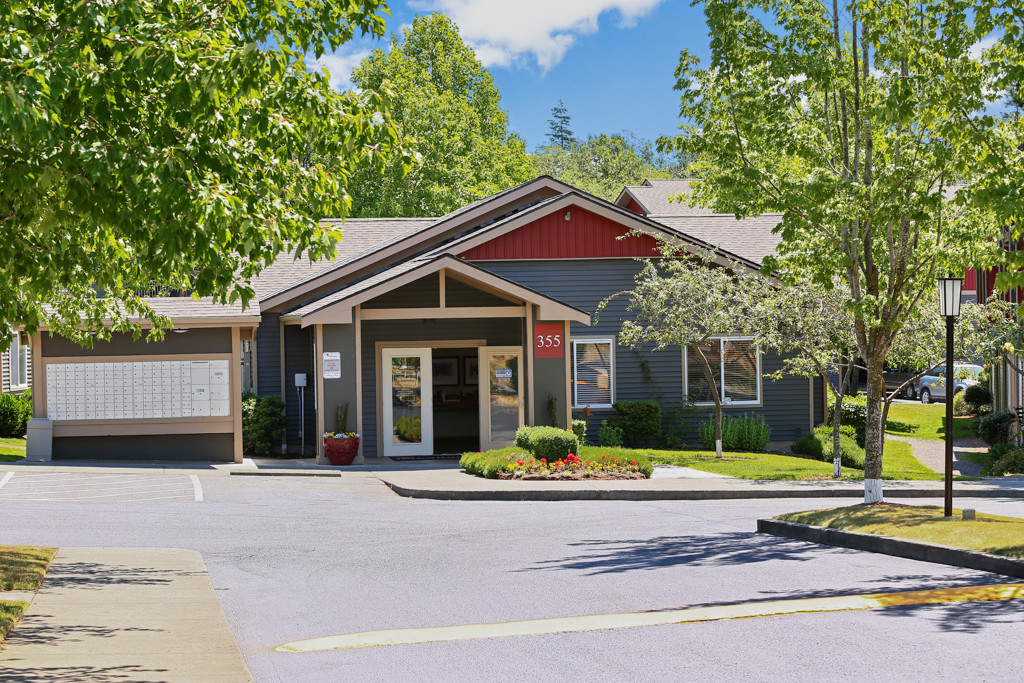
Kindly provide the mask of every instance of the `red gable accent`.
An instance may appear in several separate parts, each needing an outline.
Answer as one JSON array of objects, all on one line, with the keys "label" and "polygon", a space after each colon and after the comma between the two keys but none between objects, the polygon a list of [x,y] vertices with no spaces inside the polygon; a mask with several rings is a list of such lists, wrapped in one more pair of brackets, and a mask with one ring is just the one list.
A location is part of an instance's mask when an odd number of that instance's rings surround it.
[{"label": "red gable accent", "polygon": [[577,258],[642,257],[659,255],[656,239],[646,235],[616,239],[628,232],[628,228],[617,222],[573,205],[568,211],[570,218],[565,220],[567,211],[559,210],[460,254],[460,258],[471,261],[486,260],[568,259]]},{"label": "red gable accent", "polygon": [[965,275],[965,280],[963,286],[964,291],[977,291],[977,271],[974,269],[967,269]]},{"label": "red gable accent", "polygon": [[631,198],[630,201],[625,208],[635,212],[642,215],[646,215],[646,213],[642,206],[634,199]]}]

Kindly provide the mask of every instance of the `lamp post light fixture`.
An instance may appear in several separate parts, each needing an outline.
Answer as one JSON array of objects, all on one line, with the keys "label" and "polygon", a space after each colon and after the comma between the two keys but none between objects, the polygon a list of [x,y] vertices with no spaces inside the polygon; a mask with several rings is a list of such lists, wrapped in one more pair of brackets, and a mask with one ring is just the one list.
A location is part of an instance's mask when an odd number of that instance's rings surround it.
[{"label": "lamp post light fixture", "polygon": [[954,433],[953,422],[954,352],[954,322],[960,313],[963,279],[950,275],[938,278],[940,314],[946,318],[946,380],[945,469],[944,515],[952,518],[952,489],[953,443]]}]

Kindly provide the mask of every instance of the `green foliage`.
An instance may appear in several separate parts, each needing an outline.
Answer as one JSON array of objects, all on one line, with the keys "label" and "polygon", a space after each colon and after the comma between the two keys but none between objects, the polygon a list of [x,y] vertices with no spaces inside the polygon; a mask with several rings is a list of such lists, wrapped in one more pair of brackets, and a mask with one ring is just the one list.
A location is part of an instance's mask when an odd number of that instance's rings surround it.
[{"label": "green foliage", "polygon": [[977,423],[977,431],[979,438],[989,446],[1009,443],[1013,440],[1018,428],[1016,414],[1009,412],[999,412],[990,414],[979,419]]},{"label": "green foliage", "polygon": [[[855,429],[855,437],[858,445],[863,448],[865,433],[867,410],[867,399],[863,394],[856,396],[843,396],[840,412],[840,424],[851,426]],[[827,423],[831,425],[835,404],[835,397],[830,395],[826,417]]]},{"label": "green foliage", "polygon": [[558,400],[556,396],[549,392],[546,403],[546,411],[549,426],[557,428],[560,428],[560,423],[558,411]]},{"label": "green foliage", "polygon": [[343,434],[348,432],[348,412],[349,408],[348,403],[342,403],[337,406],[336,415],[336,432]]},{"label": "green foliage", "polygon": [[580,449],[580,441],[573,432],[552,427],[537,426],[539,427],[523,426],[517,430],[515,443],[516,447],[529,451],[538,459],[544,458],[550,462],[562,459],[569,454],[578,454]]},{"label": "green foliage", "polygon": [[598,444],[602,447],[618,447],[623,445],[623,434],[622,429],[615,424],[606,419],[602,420],[598,435]]},{"label": "green foliage", "polygon": [[269,453],[272,447],[279,442],[287,426],[287,418],[284,412],[285,404],[278,396],[261,396],[251,393],[244,393],[242,399],[242,415],[243,447],[246,453],[262,454]]},{"label": "green foliage", "polygon": [[994,458],[990,470],[992,475],[997,476],[1001,476],[1009,474],[1024,474],[1024,448],[1018,447],[1008,450],[1000,455],[998,459]]},{"label": "green foliage", "polygon": [[[722,419],[722,450],[738,451],[762,451],[770,440],[771,431],[763,416],[748,413],[741,416],[727,416]],[[699,425],[699,434],[703,445],[708,449],[715,449],[715,425],[713,420],[706,420]]]},{"label": "green foliage", "polygon": [[664,437],[666,446],[673,448],[683,445],[691,433],[698,418],[697,410],[689,397],[685,397],[683,404],[679,406],[674,406],[663,412]]},{"label": "green foliage", "polygon": [[618,415],[615,423],[621,431],[625,446],[632,447],[638,445],[643,442],[661,438],[661,407],[657,401],[618,401],[612,404]]},{"label": "green foliage", "polygon": [[397,418],[394,422],[394,431],[404,442],[411,443],[417,443],[421,441],[422,437],[422,419],[418,416],[407,416]]},{"label": "green foliage", "polygon": [[31,390],[18,394],[10,393],[0,394],[0,438],[20,438],[25,436],[27,431],[27,421],[32,418],[32,405]]},{"label": "green foliage", "polygon": [[966,416],[974,414],[973,411],[973,406],[968,404],[965,398],[965,392],[962,391],[955,394],[953,400],[953,414],[956,416]]},{"label": "green foliage", "polygon": [[396,93],[392,115],[402,135],[415,137],[419,162],[407,176],[399,163],[390,160],[377,168],[361,169],[352,177],[353,216],[441,216],[476,200],[532,178],[534,174],[522,139],[509,131],[507,114],[500,106],[500,96],[489,71],[482,66],[473,49],[461,39],[456,25],[442,13],[417,16],[400,37],[392,36],[388,50],[376,49],[354,70],[352,80],[359,89],[377,90],[387,86]]},{"label": "green foliage", "polygon": [[[387,114],[389,95],[381,89],[339,94],[321,70],[307,70],[302,55],[318,57],[350,40],[354,32],[382,35],[385,10],[381,0],[304,0],[300,4],[257,0],[125,0],[98,2],[0,2],[2,84],[0,102],[0,222],[4,227],[0,261],[5,286],[0,291],[0,338],[9,338],[12,323],[24,324],[30,334],[45,323],[50,329],[85,345],[124,329],[142,330],[130,321],[147,317],[166,327],[170,321],[157,316],[136,293],[155,289],[191,292],[221,301],[249,301],[254,293],[248,282],[281,253],[333,258],[338,232],[320,226],[322,217],[345,217],[349,208],[348,179],[355,170],[394,152],[399,140]],[[309,148],[332,160],[329,165],[310,159]],[[395,155],[395,166],[410,161]]]},{"label": "green foliage", "polygon": [[970,409],[970,414],[980,414],[990,409],[993,402],[993,398],[992,393],[989,387],[979,382],[979,383],[968,387],[963,393],[964,400]]},{"label": "green foliage", "polygon": [[546,174],[589,193],[610,201],[615,201],[626,185],[640,185],[646,178],[671,178],[686,175],[686,156],[668,157],[658,154],[650,142],[628,134],[590,135],[583,141],[550,142],[548,146],[540,148],[531,158],[537,174]]},{"label": "green foliage", "polygon": [[549,145],[565,149],[571,149],[577,142],[571,129],[571,117],[561,98],[557,106],[552,107],[551,113],[551,117],[548,121],[549,127],[549,131],[547,135]]},{"label": "green foliage", "polygon": [[587,419],[572,419],[572,432],[575,434],[581,445],[585,444],[586,440],[586,435],[588,423]]},{"label": "green foliage", "polygon": [[509,447],[483,452],[466,452],[460,459],[460,465],[467,473],[491,479],[496,478],[499,473],[504,470],[507,465],[515,461],[518,457],[522,457],[521,451],[515,447]]},{"label": "green foliage", "polygon": [[[824,462],[833,462],[834,457],[832,431],[830,427],[820,427],[795,442],[791,447],[792,452],[799,454],[812,456]],[[845,467],[863,470],[864,464],[864,450],[854,441],[852,428],[841,427],[840,442],[841,464]]]}]

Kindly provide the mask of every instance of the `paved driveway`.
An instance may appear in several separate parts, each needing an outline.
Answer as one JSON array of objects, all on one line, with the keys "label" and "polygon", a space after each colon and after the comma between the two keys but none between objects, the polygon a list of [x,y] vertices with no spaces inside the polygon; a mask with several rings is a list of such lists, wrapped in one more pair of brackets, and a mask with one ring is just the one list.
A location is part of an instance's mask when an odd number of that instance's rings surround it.
[{"label": "paved driveway", "polygon": [[0,502],[29,501],[62,502],[104,501],[108,502],[174,500],[201,501],[203,497],[201,484],[197,476],[184,474],[172,475],[153,474],[147,475],[116,473],[97,473],[84,470],[79,471],[47,473],[37,472],[12,472],[0,473]]},{"label": "paved driveway", "polygon": [[[564,680],[666,680],[694,678],[760,680],[1019,680],[1019,658],[1013,653],[1024,626],[1021,601],[902,607],[880,610],[771,617],[629,629],[295,654],[273,652],[273,647],[290,641],[367,630],[496,622],[577,615],[677,609],[692,606],[956,586],[1005,581],[1005,577],[759,535],[752,532],[757,516],[835,505],[835,500],[806,500],[528,503],[450,502],[400,499],[371,478],[271,478],[203,476],[204,504],[184,500],[3,503],[7,543],[184,547],[201,551],[231,625],[257,681]],[[983,511],[1024,516],[1024,501],[976,500],[969,505]]]}]

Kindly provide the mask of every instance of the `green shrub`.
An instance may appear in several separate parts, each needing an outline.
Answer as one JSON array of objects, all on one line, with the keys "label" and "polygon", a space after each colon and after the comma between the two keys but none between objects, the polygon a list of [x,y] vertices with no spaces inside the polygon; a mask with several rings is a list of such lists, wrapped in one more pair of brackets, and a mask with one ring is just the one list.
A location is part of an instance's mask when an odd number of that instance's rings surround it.
[{"label": "green shrub", "polygon": [[547,417],[549,426],[559,428],[560,426],[560,421],[558,415],[558,402],[557,397],[550,393],[547,396],[546,409]]},{"label": "green shrub", "polygon": [[[771,431],[762,415],[745,414],[741,416],[724,416],[722,423],[722,450],[762,451],[770,440]],[[701,423],[699,428],[700,438],[706,450],[715,450],[715,423],[714,418]]]},{"label": "green shrub", "polygon": [[965,392],[962,391],[955,394],[953,400],[953,414],[956,416],[963,417],[974,414],[974,408],[966,401]]},{"label": "green shrub", "polygon": [[584,419],[572,419],[572,432],[575,434],[581,445],[585,444],[588,421]]},{"label": "green shrub", "polygon": [[679,406],[675,406],[663,411],[663,418],[664,440],[667,447],[674,448],[683,445],[691,434],[699,416],[698,411],[689,397],[684,397],[684,403]]},{"label": "green shrub", "polygon": [[0,437],[7,438],[20,438],[25,436],[27,431],[27,422],[32,416],[32,407],[31,390],[18,394],[7,393],[0,395]]},{"label": "green shrub", "polygon": [[242,413],[243,445],[245,452],[260,454],[269,453],[274,444],[279,442],[287,427],[287,418],[284,412],[285,404],[278,396],[260,396],[250,393],[244,393],[242,399]]},{"label": "green shrub", "polygon": [[573,432],[552,427],[540,426],[536,427],[524,426],[517,429],[515,445],[519,448],[529,451],[536,458],[551,461],[563,459],[570,453],[578,454],[580,449],[580,441]]},{"label": "green shrub", "polygon": [[1008,474],[1024,474],[1024,448],[1018,447],[1009,449],[998,458],[993,460],[991,467],[991,474],[997,476],[1002,476]]},{"label": "green shrub", "polygon": [[982,384],[977,384],[967,388],[963,393],[965,401],[972,409],[972,414],[980,414],[991,409],[993,398],[991,390],[986,386]]},{"label": "green shrub", "polygon": [[618,401],[612,405],[618,413],[617,426],[621,429],[624,443],[628,446],[635,446],[648,439],[659,439],[661,435],[661,407],[657,401]]},{"label": "green shrub", "polygon": [[977,432],[980,439],[990,446],[1009,443],[1013,440],[1017,427],[1017,419],[1014,413],[1008,412],[1001,412],[988,415],[979,419],[977,425]]},{"label": "green shrub", "polygon": [[[855,431],[855,439],[859,447],[864,448],[866,428],[867,404],[866,396],[859,395],[857,396],[844,396],[842,401],[840,417],[840,425],[851,425]],[[835,397],[830,395],[828,404],[827,417],[827,424],[831,426],[835,403]],[[893,429],[894,420],[887,428]]]},{"label": "green shrub", "polygon": [[[820,427],[795,442],[791,447],[792,452],[799,454],[812,456],[819,460],[830,463],[834,461],[832,434],[831,427]],[[857,469],[864,469],[864,450],[857,445],[854,436],[855,430],[848,426],[840,426],[840,454],[842,466]]]},{"label": "green shrub", "polygon": [[422,418],[418,416],[407,416],[398,418],[394,422],[394,431],[401,439],[407,443],[419,443],[422,439]]},{"label": "green shrub", "polygon": [[493,479],[508,465],[521,457],[526,457],[522,452],[514,447],[482,452],[470,452],[463,455],[460,460],[460,465],[467,473]]},{"label": "green shrub", "polygon": [[618,447],[623,445],[623,434],[621,429],[613,423],[606,419],[602,421],[598,434],[598,445],[604,447]]}]

